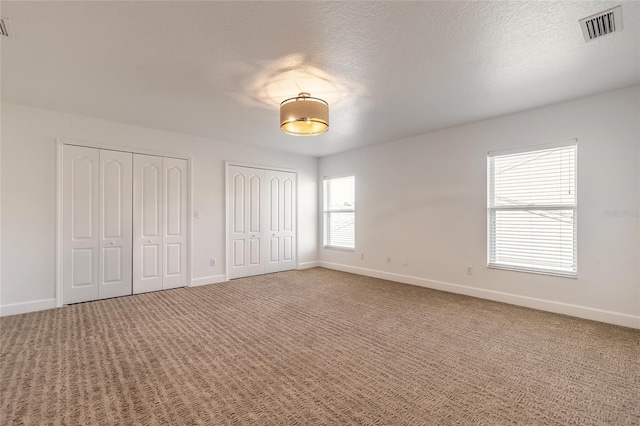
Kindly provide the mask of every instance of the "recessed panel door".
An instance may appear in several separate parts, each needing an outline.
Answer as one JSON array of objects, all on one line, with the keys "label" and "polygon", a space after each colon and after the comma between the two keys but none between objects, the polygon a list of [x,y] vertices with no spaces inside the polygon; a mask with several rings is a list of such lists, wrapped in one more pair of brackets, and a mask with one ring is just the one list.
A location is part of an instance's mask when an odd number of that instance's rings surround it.
[{"label": "recessed panel door", "polygon": [[133,294],[159,290],[163,288],[163,166],[163,158],[154,156],[134,154],[133,159],[134,166],[133,171]]},{"label": "recessed panel door", "polygon": [[267,232],[267,253],[265,267],[265,273],[296,269],[296,173],[267,170],[266,174],[267,186],[267,214],[266,223],[268,227]]},{"label": "recessed panel door", "polygon": [[68,304],[96,300],[99,296],[99,249],[100,245],[99,228],[99,201],[100,157],[98,149],[67,145],[63,146],[63,186],[62,190],[63,218],[62,235],[63,233],[62,304]]},{"label": "recessed panel door", "polygon": [[187,286],[187,213],[187,160],[171,158],[163,158],[163,284],[162,289],[168,289]]},{"label": "recessed panel door", "polygon": [[130,153],[106,150],[100,150],[100,237],[99,282],[100,286],[99,297],[101,299],[132,294],[132,167],[133,155]]},{"label": "recessed panel door", "polygon": [[264,235],[266,225],[264,221],[265,216],[264,205],[266,192],[265,186],[265,170],[236,166],[230,166],[227,181],[227,189],[229,196],[228,214],[229,220],[228,226],[229,244],[228,250],[229,256],[228,265],[230,278],[236,278],[260,274],[264,273],[264,267],[266,251]]}]

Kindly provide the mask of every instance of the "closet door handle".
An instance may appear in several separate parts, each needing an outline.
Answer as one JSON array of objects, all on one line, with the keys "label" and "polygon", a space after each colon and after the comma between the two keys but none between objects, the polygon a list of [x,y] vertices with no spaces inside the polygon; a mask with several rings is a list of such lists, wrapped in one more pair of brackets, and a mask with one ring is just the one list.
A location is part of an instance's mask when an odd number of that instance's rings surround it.
[{"label": "closet door handle", "polygon": [[109,243],[111,244],[109,245],[115,245],[115,242],[113,241]]},{"label": "closet door handle", "polygon": [[151,240],[146,241],[149,243],[150,243],[154,242]]},{"label": "closet door handle", "polygon": [[254,234],[250,236],[253,238],[254,238],[257,236]]},{"label": "closet door handle", "polygon": [[275,237],[277,235],[274,233],[271,235]]}]

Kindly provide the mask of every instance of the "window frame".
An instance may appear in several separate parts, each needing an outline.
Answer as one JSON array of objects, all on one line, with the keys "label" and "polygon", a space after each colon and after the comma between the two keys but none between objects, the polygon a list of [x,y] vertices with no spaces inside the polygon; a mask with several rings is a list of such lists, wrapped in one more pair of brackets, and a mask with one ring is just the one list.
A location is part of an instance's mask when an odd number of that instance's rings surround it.
[{"label": "window frame", "polygon": [[[578,277],[578,162],[578,143],[577,138],[559,142],[502,150],[490,151],[487,155],[487,268],[554,276],[577,279]],[[496,239],[491,237],[496,228],[492,226],[493,213],[497,211],[527,211],[534,210],[538,211],[573,210],[573,271],[565,271],[535,267],[521,267],[491,261],[491,242]],[[494,182],[493,158],[502,156],[565,148],[574,147],[575,151],[574,188],[574,204],[559,204],[514,206],[492,206],[494,199]]]},{"label": "window frame", "polygon": [[[356,212],[355,208],[356,188],[356,178],[355,174],[347,174],[343,175],[324,176],[323,181],[323,236],[322,234],[323,242],[323,248],[328,249],[342,251],[355,252],[356,243],[355,220],[355,216]],[[331,213],[353,213],[354,228],[353,243],[353,247],[337,246],[328,244],[328,224]],[[344,209],[328,209],[328,193],[327,189],[328,181],[336,179],[341,179],[343,178],[353,178],[354,204],[353,208]]]}]

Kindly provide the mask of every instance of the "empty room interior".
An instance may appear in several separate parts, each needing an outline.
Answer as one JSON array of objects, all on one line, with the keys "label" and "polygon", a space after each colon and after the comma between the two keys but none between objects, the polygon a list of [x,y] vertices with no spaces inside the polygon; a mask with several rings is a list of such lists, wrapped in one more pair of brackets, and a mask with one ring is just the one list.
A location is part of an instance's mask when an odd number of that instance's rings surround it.
[{"label": "empty room interior", "polygon": [[640,2],[632,1],[1,1],[0,6],[0,425],[640,425]]}]

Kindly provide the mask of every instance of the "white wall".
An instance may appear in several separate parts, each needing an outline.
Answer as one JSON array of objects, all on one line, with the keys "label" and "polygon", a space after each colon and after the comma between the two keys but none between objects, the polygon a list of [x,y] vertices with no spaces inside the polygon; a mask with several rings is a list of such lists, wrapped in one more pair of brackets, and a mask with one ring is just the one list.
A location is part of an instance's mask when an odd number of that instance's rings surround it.
[{"label": "white wall", "polygon": [[[0,302],[3,315],[29,310],[51,307],[55,297],[56,167],[56,137],[187,155],[193,157],[192,194],[193,211],[200,211],[201,219],[193,219],[192,281],[200,284],[223,278],[225,261],[224,242],[224,160],[297,169],[299,182],[299,263],[316,262],[318,245],[317,234],[317,158],[212,140],[74,115],[39,109],[11,103],[2,103],[1,115],[1,180],[2,208],[1,213],[2,245]],[[210,258],[216,258],[217,267],[210,267]]]},{"label": "white wall", "polygon": [[[640,86],[559,104],[322,158],[319,165],[319,176],[356,174],[356,252],[320,249],[320,265],[328,267],[604,321],[640,328],[640,239],[638,216],[605,216],[605,210],[637,210],[639,206]],[[486,232],[486,156],[489,151],[574,139],[578,139],[578,279],[565,278],[492,269],[487,269]],[[473,266],[473,275],[466,275],[466,266]],[[392,256],[392,264],[385,264],[386,256]]]}]

